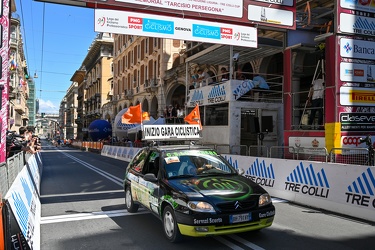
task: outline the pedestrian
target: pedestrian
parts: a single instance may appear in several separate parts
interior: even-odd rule
[[[308,122],[308,125],[312,125],[315,118],[316,112],[318,112],[318,125],[321,126],[323,125],[323,105],[324,85],[324,80],[320,78],[313,81],[310,90],[308,99],[308,103],[311,104],[310,108],[311,111]]]

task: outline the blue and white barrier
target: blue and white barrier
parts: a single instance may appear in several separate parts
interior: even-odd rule
[[[273,196],[285,199],[293,202],[342,214],[375,222],[375,167],[356,165],[351,165],[292,160],[231,155],[224,156],[235,168],[244,170],[246,176],[262,186]]]
[[[28,160],[26,164],[18,174],[4,198],[11,211],[8,210],[6,213],[9,218],[13,216],[17,225],[9,224],[5,226],[9,228],[10,235],[5,236],[5,240],[11,243],[13,247],[20,246],[22,243],[17,235],[22,234],[28,245],[29,249],[36,250],[40,249],[40,218],[41,216],[40,189],[41,172],[42,168],[39,152],[31,156]]]
[[[141,148],[131,147],[114,146],[108,145],[104,145],[101,151],[101,155],[125,161],[130,162],[131,160]]]

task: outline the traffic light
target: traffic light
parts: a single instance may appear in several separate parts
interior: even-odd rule
[[[45,116],[45,113],[41,113],[42,118],[46,117]]]

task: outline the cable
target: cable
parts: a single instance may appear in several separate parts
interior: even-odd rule
[[[43,7],[42,24],[43,22],[42,29],[42,44],[41,61],[41,71],[42,73],[43,69],[43,65],[44,49],[44,40],[45,24],[45,3],[43,3]],[[40,95],[39,99],[43,99],[41,98],[42,92],[42,80],[43,74],[41,73],[40,75]]]

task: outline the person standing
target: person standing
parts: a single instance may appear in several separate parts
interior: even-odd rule
[[[322,126],[323,124],[323,105],[324,85],[324,80],[320,78],[315,80],[314,80],[310,89],[309,97],[308,101],[311,105],[311,111],[310,116],[308,121],[308,125],[312,125],[315,118],[316,112],[318,112],[318,125]]]
[[[229,80],[229,74],[228,70],[224,67],[222,67],[221,70],[221,81],[225,81]]]
[[[203,71],[203,70],[200,69],[197,71],[198,75],[198,81],[200,85],[200,87],[206,86],[207,85],[213,82],[213,80],[208,73]]]

